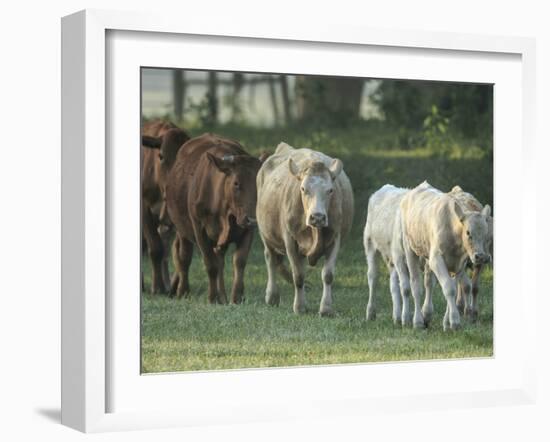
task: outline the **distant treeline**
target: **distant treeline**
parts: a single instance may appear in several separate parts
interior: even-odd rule
[[[272,115],[276,126],[303,125],[325,127],[347,127],[360,123],[362,100],[367,99],[377,110],[377,117],[383,121],[386,129],[395,133],[396,147],[404,149],[425,146],[443,152],[456,140],[474,145],[486,152],[492,151],[493,103],[493,85],[464,83],[409,80],[386,80],[345,77],[299,76],[276,74],[252,74],[234,73],[221,79],[217,72],[206,72],[203,79],[186,79],[185,70],[172,70],[173,117],[178,121],[191,121],[199,127],[217,126],[222,106],[230,112],[232,123],[248,125],[242,109],[243,101],[241,95],[244,85],[252,87],[259,85],[267,86]],[[186,100],[187,90],[199,85],[207,92],[199,103]],[[231,92],[220,97],[220,85]],[[364,89],[368,82],[372,82],[369,92],[366,98]]]

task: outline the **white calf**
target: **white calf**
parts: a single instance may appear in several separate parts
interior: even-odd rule
[[[393,306],[393,323],[407,325],[411,323],[409,302],[410,296],[410,288],[409,279],[402,242],[401,225],[399,207],[401,201],[408,189],[398,188],[392,185],[385,185],[369,197],[367,218],[363,237],[368,269],[367,273],[369,290],[369,297],[366,314],[367,320],[373,320],[376,316],[376,298],[378,287],[376,257],[377,252],[380,254],[390,273],[390,288]]]

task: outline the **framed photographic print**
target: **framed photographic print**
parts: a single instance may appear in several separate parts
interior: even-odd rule
[[[239,27],[238,33],[228,25],[198,20],[183,26],[169,17],[87,10],[63,18],[63,129],[62,422],[83,432],[243,422],[303,417],[367,414],[382,405],[389,412],[420,407],[431,409],[532,402],[534,387],[531,340],[536,325],[525,319],[537,307],[532,279],[506,276],[527,273],[526,255],[534,234],[530,168],[535,158],[532,137],[534,43],[530,39],[342,28],[320,29],[313,26],[289,31],[274,28]],[[521,186],[508,178],[520,170]],[[523,240],[517,241],[504,233],[513,229]]]

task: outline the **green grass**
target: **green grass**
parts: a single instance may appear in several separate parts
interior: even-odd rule
[[[178,300],[142,293],[142,369],[143,373],[305,365],[478,357],[487,357],[493,354],[493,305],[492,272],[489,268],[483,273],[480,295],[480,315],[478,323],[473,324],[463,321],[463,329],[457,332],[443,332],[442,325],[445,302],[438,286],[434,295],[434,320],[427,331],[393,326],[387,272],[383,266],[380,270],[380,292],[377,302],[378,319],[369,323],[364,319],[368,293],[365,258],[362,246],[362,231],[365,220],[368,196],[385,182],[403,186],[413,186],[425,179],[444,190],[457,184],[474,193],[482,202],[492,204],[492,164],[490,159],[482,156],[454,155],[450,158],[435,156],[423,148],[409,150],[381,149],[364,141],[369,139],[368,134],[325,131],[312,132],[306,136],[301,131],[247,130],[227,127],[212,130],[239,139],[252,154],[271,149],[283,139],[291,144],[313,147],[342,159],[354,189],[356,212],[352,232],[342,246],[337,264],[333,293],[336,318],[320,318],[317,313],[322,292],[321,263],[306,271],[308,312],[300,317],[292,313],[293,288],[280,278],[281,303],[280,307],[268,307],[264,302],[266,271],[260,239],[256,237],[250,254],[245,276],[245,304],[236,306],[211,306],[206,303],[207,280],[200,255],[196,248],[190,275],[192,298],[187,300]],[[230,290],[232,279],[229,249],[226,265],[226,287]],[[145,256],[142,262],[147,287],[150,282],[150,264]]]

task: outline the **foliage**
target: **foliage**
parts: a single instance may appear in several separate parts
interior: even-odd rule
[[[200,100],[196,101],[189,99],[189,103],[187,104],[185,112],[188,120],[191,127],[198,126],[200,127],[205,126],[212,124],[210,117],[210,99],[208,95],[207,95]]]
[[[434,152],[441,155],[446,153],[450,148],[450,139],[448,134],[449,122],[449,118],[442,116],[436,105],[432,105],[430,114],[424,119],[423,126],[423,132],[426,142],[426,146]]]
[[[409,134],[414,137],[422,131],[426,118],[431,117],[434,105],[441,118],[447,118],[454,137],[465,139],[474,139],[481,149],[488,152],[492,150],[493,90],[491,85],[463,83],[416,81],[394,80],[383,80],[371,98],[383,113],[386,125],[395,130]],[[399,147],[404,148],[413,147],[408,143],[408,137],[401,137]]]

